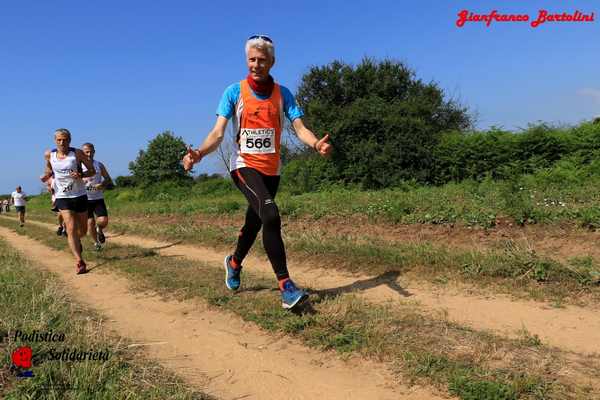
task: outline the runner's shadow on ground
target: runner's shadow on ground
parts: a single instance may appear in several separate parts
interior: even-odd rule
[[[347,285],[333,288],[318,290],[307,290],[311,295],[316,297],[316,302],[329,298],[337,296],[344,293],[350,293],[363,291],[380,286],[385,285],[403,297],[409,297],[414,295],[400,286],[397,281],[400,271],[388,271],[378,276],[371,278],[357,281]]]
[[[159,255],[153,251],[150,250],[146,251],[142,251],[138,253],[129,253],[125,255],[102,255],[101,258],[104,262],[116,261],[132,259],[141,258],[157,257]],[[160,256],[163,257],[175,257],[173,256]]]
[[[92,271],[103,266],[107,265],[112,262],[125,260],[139,258],[144,258],[155,257],[159,254],[149,251],[141,253],[134,254],[130,254],[123,256],[103,256],[102,259],[103,261],[88,269],[88,272]],[[167,256],[160,256],[163,257],[178,257],[173,255]]]
[[[242,287],[239,291],[238,289],[238,293],[249,292],[255,292],[266,291],[279,292],[279,290],[277,287],[262,285],[258,284],[253,286],[247,287]]]
[[[108,264],[110,262],[108,261],[104,261],[106,262],[99,263],[94,265],[93,267],[89,268],[88,268],[86,273],[90,273],[92,271],[102,267]]]
[[[179,240],[179,241],[169,244],[167,244],[163,246],[161,246],[149,248],[149,250],[159,250],[175,246],[180,244],[183,243],[183,240]]]
[[[288,311],[298,316],[309,315],[313,315],[317,314],[317,310],[315,310],[311,302],[310,298],[301,303],[290,310]]]

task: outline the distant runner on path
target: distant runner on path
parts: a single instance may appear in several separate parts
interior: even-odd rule
[[[299,139],[323,156],[330,154],[332,148],[328,141],[328,134],[319,140],[304,124],[301,118],[304,114],[287,88],[277,84],[269,73],[275,62],[274,46],[272,39],[264,35],[255,35],[248,38],[245,45],[247,65],[249,72],[246,78],[229,86],[225,91],[218,106],[216,123],[202,145],[196,150],[189,149],[183,160],[185,169],[189,170],[206,155],[216,150],[222,141],[228,120],[232,119],[237,146],[231,159],[230,171],[233,181],[248,201],[245,223],[240,232],[234,253],[225,257],[224,266],[226,272],[225,283],[230,290],[237,290],[241,282],[242,263],[253,244],[262,226],[263,232],[263,245],[278,280],[283,308],[290,309],[299,304],[308,297],[307,293],[296,286],[289,276],[284,245],[281,235],[281,220],[275,199],[280,179],[280,146],[284,117],[290,121]]]
[[[108,213],[104,198],[103,191],[113,185],[112,180],[104,164],[94,159],[95,149],[93,143],[85,143],[82,147],[83,152],[93,164],[96,172],[94,177],[84,178],[87,193],[88,203],[88,232],[93,240],[97,251],[102,249],[102,244],[104,244],[106,239],[103,230],[108,226]],[[86,169],[84,166],[83,170],[85,173]]]
[[[46,169],[41,179],[44,183],[53,176],[56,197],[55,204],[63,218],[67,230],[69,246],[77,261],[76,270],[78,274],[87,272],[86,265],[82,257],[82,250],[81,238],[86,235],[87,227],[87,198],[85,186],[82,178],[94,176],[95,172],[93,164],[81,150],[70,147],[71,139],[71,133],[66,129],[62,128],[55,131],[54,137],[57,148],[45,152]],[[82,164],[88,169],[84,174]]]
[[[25,192],[23,192],[21,186],[17,186],[15,191],[11,195],[11,200],[12,204],[14,204],[17,215],[19,221],[20,227],[23,227],[25,222],[26,204],[27,198]]]

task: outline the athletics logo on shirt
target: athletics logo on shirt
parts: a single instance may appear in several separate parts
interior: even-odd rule
[[[274,139],[275,135],[275,128],[243,128],[240,132],[240,149],[241,153],[254,154],[275,153]]]

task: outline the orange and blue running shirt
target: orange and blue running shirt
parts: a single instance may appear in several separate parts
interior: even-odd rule
[[[303,116],[303,112],[297,105],[291,92],[285,87],[275,84],[271,96],[263,97],[253,92],[246,79],[229,86],[225,91],[218,106],[216,114],[232,120],[233,128],[237,145],[231,158],[230,165],[230,171],[245,167],[253,168],[266,175],[275,176],[279,175],[281,170],[280,151],[280,141],[283,128],[284,116],[288,118],[290,122]]]

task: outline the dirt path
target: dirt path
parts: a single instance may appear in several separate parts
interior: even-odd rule
[[[504,295],[496,295],[492,298],[466,294],[456,290],[444,290],[423,284],[404,281],[403,277],[391,274],[378,277],[361,276],[346,274],[339,271],[328,271],[313,268],[305,263],[293,262],[290,267],[292,276],[302,284],[316,289],[337,292],[353,291],[371,301],[413,301],[420,304],[431,313],[444,312],[450,320],[481,330],[490,330],[508,337],[522,337],[524,329],[531,335],[538,335],[542,343],[570,351],[586,354],[600,353],[600,311],[576,306],[566,306],[562,308],[553,308],[546,304],[533,301],[514,300]],[[122,245],[133,245],[145,248],[155,248],[161,255],[181,256],[194,260],[209,262],[220,265],[225,255],[209,247],[174,244],[157,240],[127,235],[111,236],[108,241]],[[268,260],[250,255],[244,262],[247,270],[258,271],[270,276],[272,271]],[[34,221],[30,221],[41,226],[54,229],[53,225]]]
[[[309,349],[288,338],[267,335],[255,326],[229,314],[210,311],[203,302],[164,300],[150,293],[131,293],[127,279],[99,270],[83,275],[75,275],[73,257],[65,252],[53,250],[28,237],[21,236],[6,228],[0,226],[0,236],[29,259],[55,273],[69,286],[77,299],[98,310],[108,318],[107,324],[120,335],[144,344],[148,355],[179,374],[188,382],[221,399],[311,399],[324,397],[328,399],[398,399],[416,400],[442,399],[421,388],[399,386],[382,365],[361,360],[340,361],[334,355]]]
[[[600,312],[579,307],[569,306],[560,309],[552,308],[546,304],[530,301],[516,301],[504,295],[497,295],[492,298],[487,298],[465,295],[409,282],[404,282],[402,277],[387,275],[377,278],[344,274],[338,271],[326,271],[322,269],[314,269],[302,263],[298,265],[291,264],[292,276],[304,285],[320,290],[336,291],[340,292],[353,291],[371,301],[381,302],[388,301],[414,301],[435,312],[442,310],[447,313],[449,319],[476,329],[491,330],[509,337],[519,337],[525,328],[530,334],[539,336],[543,343],[566,350],[584,353],[600,353]],[[210,262],[220,265],[223,261],[224,254],[207,247],[183,245],[170,246],[168,242],[126,235],[112,238],[115,243],[125,245],[134,245],[147,248],[157,248],[161,255],[177,255],[196,260]],[[272,275],[272,271],[268,260],[251,256],[244,261],[246,269]]]

